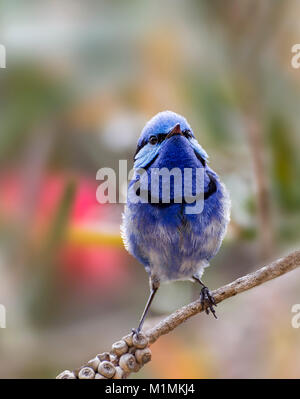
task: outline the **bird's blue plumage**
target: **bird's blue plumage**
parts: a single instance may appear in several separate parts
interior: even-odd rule
[[[151,188],[151,172],[157,168],[178,169],[183,173],[186,168],[191,168],[193,172],[191,187],[193,195],[202,195],[204,205],[200,213],[187,212],[196,204],[187,204],[183,198],[181,203],[177,203],[174,184],[171,184],[170,203],[163,203],[161,196],[161,186],[159,192],[158,203],[134,203],[131,199],[135,192],[135,183],[140,176],[136,174],[129,185],[128,192],[128,199],[123,216],[122,233],[125,245],[129,252],[143,264],[151,279],[159,282],[183,279],[191,279],[195,275],[201,278],[204,268],[208,265],[211,258],[218,252],[229,221],[230,202],[226,188],[221,182],[218,176],[208,165],[208,157],[206,153],[196,140],[192,130],[185,118],[173,112],[167,111],[158,114],[145,125],[138,142],[134,165],[135,170],[142,168],[146,170],[148,181],[146,188]],[[195,170],[202,170],[204,181],[201,193],[197,187]],[[181,133],[166,137],[178,125]]]

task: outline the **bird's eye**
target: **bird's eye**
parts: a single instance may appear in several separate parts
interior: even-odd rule
[[[157,144],[158,140],[159,139],[155,136],[151,136],[149,140],[150,144],[153,145]]]

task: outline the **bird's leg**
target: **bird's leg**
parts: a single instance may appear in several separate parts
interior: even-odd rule
[[[156,293],[160,285],[158,281],[154,281],[156,282],[150,280],[150,287],[151,285],[150,293],[149,297],[143,312],[137,329],[132,329],[133,334],[137,334],[137,336],[140,332],[144,323],[147,313],[150,307]]]
[[[213,315],[217,320],[217,317],[215,311],[214,306],[218,306],[217,305],[214,298],[206,285],[195,275],[193,277],[195,281],[197,281],[202,287],[200,294],[200,300],[201,304],[205,310],[206,314],[210,314],[209,313],[210,310]]]

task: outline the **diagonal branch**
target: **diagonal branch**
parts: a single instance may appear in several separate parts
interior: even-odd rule
[[[300,266],[300,251],[296,251],[285,257],[277,260],[270,264],[240,278],[212,292],[214,298],[217,304],[218,303],[237,294],[248,290],[291,271]],[[201,305],[200,300],[197,300],[179,309],[146,332],[150,344],[154,343],[160,336],[168,333],[189,318],[204,310]]]
[[[110,353],[106,352],[97,356],[85,366],[82,367],[73,372],[67,370],[60,374],[57,378],[84,378],[88,379],[99,378],[127,378],[130,373],[139,371],[141,367],[151,359],[151,353],[148,346],[152,344],[162,335],[167,334],[188,319],[204,310],[199,299],[179,309],[152,328],[146,331],[146,335],[140,335],[140,337],[134,337],[130,334],[114,344]],[[246,275],[212,292],[216,302],[219,303],[228,298],[262,284],[295,269],[300,266],[300,251],[295,251],[287,256],[279,259],[266,266],[252,273]]]

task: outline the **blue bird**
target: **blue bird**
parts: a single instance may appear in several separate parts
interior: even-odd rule
[[[216,173],[208,165],[208,156],[196,139],[190,126],[184,117],[170,111],[165,111],[157,114],[146,124],[141,133],[134,158],[134,175],[128,187],[127,203],[124,210],[121,230],[124,243],[126,248],[145,268],[149,276],[150,294],[137,329],[132,331],[137,333],[141,331],[145,318],[155,295],[161,283],[177,280],[189,280],[196,281],[201,284],[200,299],[208,315],[210,310],[215,317],[215,301],[209,290],[201,280],[204,270],[209,264],[210,259],[216,255],[220,247],[230,219],[230,201],[228,192]],[[160,170],[171,171],[175,169],[183,173],[188,169],[192,171],[191,178],[185,182],[183,176],[181,188],[174,176],[170,181],[169,197],[166,199],[163,194],[166,185],[160,179],[158,190],[152,190],[154,178]],[[189,189],[191,196],[187,201],[185,193]],[[198,200],[201,207],[195,208]],[[202,172],[198,175],[194,172]],[[200,178],[202,183],[198,185]]]

